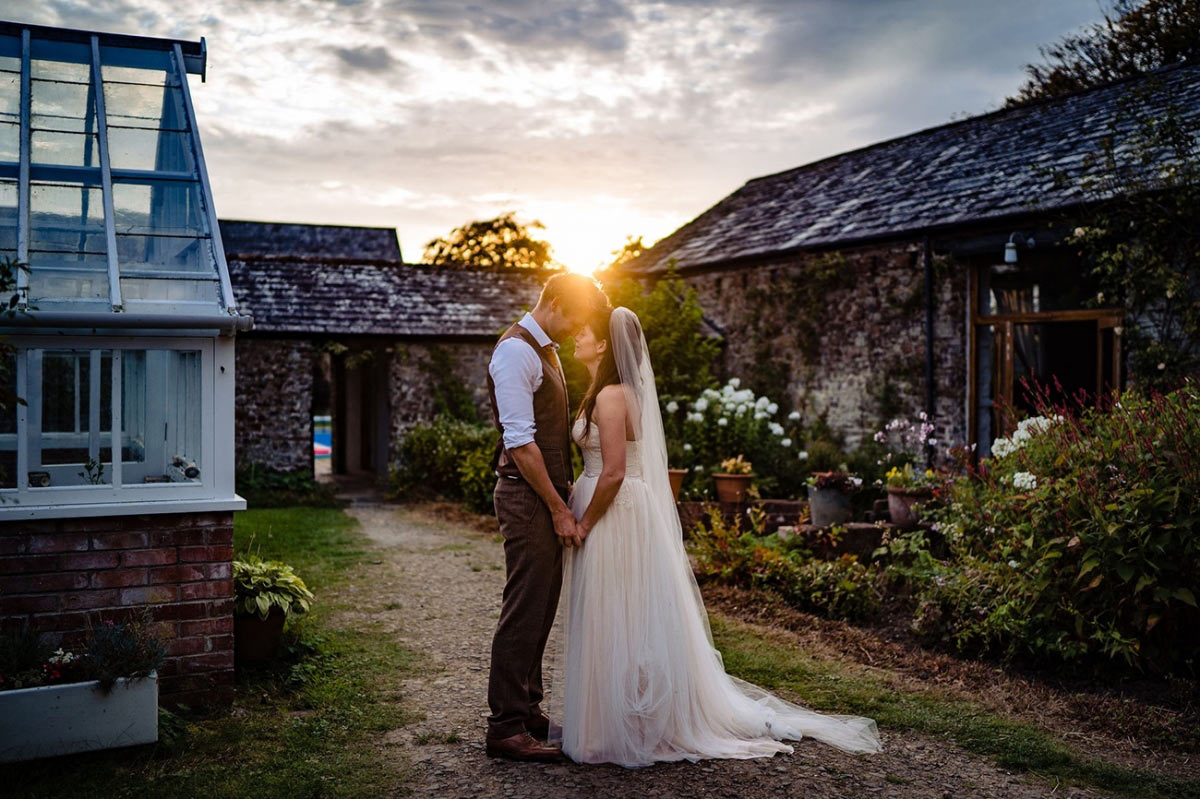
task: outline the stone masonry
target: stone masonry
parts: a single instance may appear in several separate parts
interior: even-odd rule
[[[772,261],[757,266],[685,273],[684,282],[695,288],[706,317],[722,332],[725,340],[722,368],[724,378],[736,376],[760,391],[772,391],[781,407],[801,409],[807,422],[823,414],[831,427],[843,434],[850,450],[869,437],[897,412],[914,419],[925,403],[924,357],[925,347],[923,279],[920,243],[913,242],[841,250],[843,273],[811,308],[795,304],[793,284],[805,278],[805,260],[831,256],[810,254]],[[936,437],[952,444],[966,440],[966,403],[965,342],[967,294],[966,269],[942,260],[935,272],[934,360]],[[815,333],[815,343],[804,340]]]

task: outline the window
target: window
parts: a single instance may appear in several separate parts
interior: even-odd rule
[[[221,250],[186,80],[188,64],[178,44],[144,39],[146,46],[133,46],[125,36],[118,47],[104,43],[98,34],[85,41],[53,39],[44,29],[22,29],[14,36],[12,24],[0,26],[0,257],[14,257],[30,266],[23,301],[38,311],[129,311],[174,314],[224,314],[235,305]]]
[[[167,499],[212,496],[216,485],[213,477],[216,404],[231,405],[229,396],[216,397],[214,380],[214,340],[105,338],[93,343],[78,339],[66,346],[55,340],[29,337],[14,340],[17,349],[10,366],[16,376],[17,394],[27,400],[0,420],[0,465],[4,472],[0,492],[4,501],[33,505]],[[216,347],[232,358],[232,342],[227,340]]]

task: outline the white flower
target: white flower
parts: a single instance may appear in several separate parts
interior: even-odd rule
[[[788,420],[792,421],[796,421],[800,420],[801,416],[800,411],[793,411],[787,416]]]
[[[1165,370],[1165,366],[1166,366],[1164,362],[1160,362],[1159,364],[1158,362],[1157,369],[1160,370]]]
[[[740,378],[734,377],[728,381],[728,385],[736,389],[740,386]]]
[[[754,420],[762,420],[768,418],[768,414],[760,411],[754,414]]]
[[[693,414],[689,413],[686,420],[690,422],[701,423],[704,421],[704,417],[702,414],[698,413]]]
[[[703,397],[699,398],[701,399],[696,400],[693,406],[694,410],[701,413],[708,408],[708,401]]]
[[[922,411],[918,414],[919,419],[923,421],[927,419],[928,418],[926,412]]]
[[[747,404],[741,404],[736,407],[736,413],[740,416],[745,414],[750,410],[750,406]]]
[[[679,407],[676,401],[672,400],[666,404],[666,408],[667,412],[673,414],[677,412]]]
[[[936,438],[931,438],[927,441],[929,445],[934,446],[938,443]]]
[[[704,398],[711,400],[715,400],[720,398],[720,393],[713,389],[709,388],[703,391],[701,395]]]
[[[1025,490],[1031,490],[1036,488],[1037,484],[1036,476],[1029,472],[1018,472],[1013,474],[1012,481],[1014,488]]]
[[[804,460],[808,458],[808,453],[805,449],[798,452],[798,457],[800,460]]]
[[[765,396],[759,396],[755,402],[755,407],[759,409],[764,409],[770,404],[770,400]]]
[[[728,421],[727,417],[721,417],[717,420],[717,424],[722,427],[728,426]]]
[[[693,471],[697,472],[701,472],[704,468],[700,465],[695,465]]]
[[[771,422],[768,426],[771,433],[777,436],[782,436],[784,433],[784,428],[779,424],[775,422]]]
[[[1020,564],[1015,560],[1011,560],[1011,558],[1008,562],[1008,565],[1012,568],[1017,568]]]
[[[693,449],[692,445],[688,443],[684,443],[682,448],[686,452],[691,452]]]
[[[862,478],[855,476],[850,477],[850,481],[855,487],[859,487],[862,483]]]
[[[780,445],[786,448],[791,446],[792,442],[790,438],[784,438],[780,441]]]
[[[771,402],[767,408],[767,412],[772,415],[776,414],[778,411],[778,407],[777,403]]]

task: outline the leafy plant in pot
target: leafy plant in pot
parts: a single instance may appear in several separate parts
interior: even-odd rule
[[[274,657],[278,651],[285,621],[292,613],[301,614],[309,612],[314,596],[291,566],[278,561],[265,561],[256,555],[248,555],[246,559],[233,561],[233,572],[235,592],[235,659],[242,663],[261,663]]]
[[[919,505],[932,499],[934,488],[941,483],[941,476],[932,469],[927,469],[923,472],[913,468],[909,462],[902,467],[893,467],[885,474],[889,513],[892,523],[904,528],[915,527],[919,520]]]
[[[734,458],[723,460],[720,467],[722,471],[713,473],[717,493],[719,501],[729,503],[740,503],[745,502],[753,480],[752,464],[745,460],[740,453]]]
[[[852,513],[849,497],[850,493],[862,485],[861,478],[847,471],[812,472],[806,481],[810,512],[810,521],[814,526],[825,527],[850,521]]]

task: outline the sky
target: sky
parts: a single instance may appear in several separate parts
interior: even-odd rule
[[[189,78],[217,210],[221,218],[396,227],[405,260],[418,261],[427,242],[469,221],[515,211],[521,221],[539,220],[559,262],[583,272],[608,262],[630,234],[650,243],[668,234],[755,177],[1000,107],[1023,81],[1025,64],[1041,60],[1037,49],[1100,19],[1109,3],[1098,0],[782,0],[643,2],[632,0],[171,0],[4,0],[0,17],[12,21],[208,41],[207,82]]]

